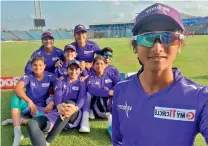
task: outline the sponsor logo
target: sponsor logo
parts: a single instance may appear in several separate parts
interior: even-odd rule
[[[60,58],[58,57],[54,57],[53,56],[52,61],[56,61]]]
[[[87,54],[93,53],[93,49],[92,51],[84,51],[85,56]]]
[[[126,113],[127,118],[129,118],[129,113],[128,115],[129,111],[133,110],[132,109],[132,106],[129,106],[125,100],[125,105],[118,104],[118,108],[121,110],[125,111]]]
[[[49,87],[50,83],[42,83],[42,87]]]
[[[106,78],[105,83],[111,83],[113,81],[111,79],[107,79]]]
[[[99,86],[101,84],[97,81],[94,83]]]
[[[0,82],[1,89],[14,89],[14,88],[19,80],[21,78],[19,77],[1,77]]]
[[[171,108],[161,107],[155,107],[154,113],[154,117],[156,118],[167,119],[172,120],[187,121],[194,121],[195,119],[195,114],[196,110],[184,109]]]
[[[170,11],[170,9],[165,7],[164,7],[160,5],[158,5],[158,6],[150,8],[151,9],[146,10],[146,13],[153,12],[151,11],[159,10],[163,12],[164,14],[168,14],[166,13]]]
[[[72,90],[79,90],[79,87],[75,86],[74,87],[73,85]]]

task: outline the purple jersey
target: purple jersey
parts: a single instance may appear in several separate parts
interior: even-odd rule
[[[26,95],[38,106],[46,107],[46,101],[49,96],[49,92],[50,88],[55,86],[56,82],[56,77],[51,73],[46,71],[45,70],[43,79],[40,81],[38,81],[33,73],[31,74],[27,74],[23,75],[20,79],[20,81],[23,81],[25,85],[26,89]]]
[[[54,75],[58,78],[63,77],[67,77],[68,75],[67,66],[68,65],[64,62],[62,66],[61,67],[57,67],[54,72]],[[81,76],[85,76],[83,77],[88,76],[88,72],[85,70],[83,70],[81,74],[79,75]]]
[[[79,80],[76,81],[72,83],[69,83],[68,78],[64,78],[63,80],[59,80],[55,88],[55,105],[57,106],[62,103],[65,103],[70,100],[74,101],[79,108],[80,109],[81,109],[84,103],[84,101],[86,97],[86,83]]]
[[[94,75],[89,76],[87,80],[87,84],[88,90],[89,93],[94,96],[109,97],[109,90],[113,89],[113,87],[120,81],[120,77],[119,79],[115,74],[108,73],[106,71],[102,77],[97,76],[95,72]]]
[[[120,74],[117,68],[111,65],[108,65],[105,70],[105,72],[113,73],[118,77],[120,78]]]
[[[26,67],[25,68],[25,73],[28,74],[32,73],[31,62],[32,59],[38,55],[40,55],[44,58],[46,65],[45,71],[51,72],[54,73],[55,67],[55,65],[57,61],[58,60],[63,58],[63,51],[61,49],[54,47],[54,48],[51,54],[50,55],[46,54],[43,47],[41,47],[41,48],[35,51],[32,55],[30,59],[27,63]]]
[[[72,45],[74,45],[76,48],[77,55],[78,54],[76,59],[79,61],[81,61],[92,62],[94,58],[95,53],[96,54],[100,54],[101,51],[99,47],[95,42],[87,40],[85,47],[81,48],[79,48],[77,42],[73,42]]]
[[[113,146],[156,146],[154,145],[163,146],[193,146],[194,144],[195,137],[199,132],[204,136],[207,143],[208,143],[208,87],[203,87],[186,78],[182,76],[181,72],[177,69],[173,69],[174,76],[175,80],[173,84],[166,88],[151,95],[148,95],[144,90],[138,78],[138,74],[134,75],[127,80],[122,81],[116,85],[113,100],[112,123],[112,136]]]

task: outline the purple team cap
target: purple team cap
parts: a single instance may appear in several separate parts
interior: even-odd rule
[[[70,67],[70,65],[75,64],[80,68],[81,68],[81,65],[79,61],[77,60],[71,60],[68,64],[67,68],[68,67]]]
[[[64,47],[64,52],[69,49],[73,49],[76,53],[76,49],[74,45],[69,44]]]
[[[175,9],[167,5],[159,3],[157,3],[147,8],[137,15],[139,16],[136,17],[136,21],[132,30],[133,34],[136,35],[144,31],[145,27],[148,27],[148,25],[152,25],[151,28],[151,30],[160,31],[160,29],[178,29],[182,31],[184,31],[184,26],[182,21],[180,17],[180,13]],[[163,27],[163,23],[164,21],[164,25]],[[160,22],[160,25],[159,23],[157,22]],[[170,23],[167,23],[168,22]],[[157,24],[158,23],[158,26]]]
[[[80,32],[87,32],[87,31],[85,27],[83,25],[79,24],[80,25],[76,25],[74,29],[74,34]]]
[[[42,40],[46,37],[49,37],[53,39],[55,38],[53,36],[52,33],[48,32],[44,32],[41,37],[41,41]]]

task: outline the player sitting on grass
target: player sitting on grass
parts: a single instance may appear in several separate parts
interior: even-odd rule
[[[96,56],[93,62],[93,67],[95,71],[94,74],[92,74],[88,77],[87,82],[87,86],[89,94],[92,96],[92,99],[88,97],[84,105],[83,112],[83,116],[79,132],[90,132],[89,121],[89,116],[90,106],[91,104],[91,109],[93,109],[95,114],[99,117],[102,118],[108,118],[111,114],[107,104],[111,102],[111,98],[113,95],[114,90],[113,89],[116,84],[120,81],[120,78],[115,75],[116,74],[111,74],[107,72],[105,72],[105,59],[101,56]],[[90,101],[91,99],[91,103]]]
[[[62,78],[67,77],[68,74],[67,69],[68,63],[73,60],[75,60],[76,56],[77,56],[76,49],[74,46],[69,44],[70,45],[66,45],[64,48],[64,57],[65,59],[62,65],[56,68],[54,74],[57,78],[59,78],[64,79]],[[81,74],[80,79],[82,81],[84,81],[88,75],[87,71],[84,69]]]
[[[138,14],[135,24],[132,30],[133,34],[132,43],[133,49],[136,54],[143,65],[141,70],[130,78],[117,84],[114,91],[112,113],[112,136],[113,146],[167,146],[193,146],[196,135],[200,132],[204,137],[208,144],[208,86],[202,86],[184,77],[178,68],[173,68],[173,63],[178,53],[179,54],[184,42],[184,37],[183,33],[184,29],[183,23],[180,17],[180,13],[172,7],[159,3],[157,3],[147,8]]]
[[[32,72],[31,74],[26,74],[21,77],[14,91],[16,95],[12,96],[11,102],[11,106],[12,120],[10,119],[6,120],[1,124],[5,125],[9,123],[13,123],[14,129],[14,137],[13,146],[19,146],[20,144],[21,139],[23,139],[23,135],[22,134],[20,124],[25,124],[29,121],[27,120],[29,119],[21,118],[21,116],[30,116],[34,117],[42,115],[45,113],[49,113],[53,108],[54,104],[53,100],[49,95],[49,90],[54,86],[56,82],[56,78],[53,74],[48,72],[44,70],[46,66],[43,57],[39,56],[36,56],[31,60]],[[24,88],[26,88],[26,91],[24,91]]]
[[[86,98],[86,83],[79,80],[79,76],[81,72],[81,69],[80,62],[76,60],[73,60],[69,62],[68,67],[68,77],[66,77],[62,80],[59,80],[55,88],[55,100],[54,98],[56,109],[50,113],[43,116],[36,117],[30,120],[27,125],[27,128],[29,135],[31,141],[33,146],[48,146],[57,135],[64,129],[70,129],[79,126],[82,117],[82,113],[81,110],[83,106],[85,98]],[[46,138],[45,137],[43,132],[49,132]]]
[[[51,72],[54,73],[55,69],[55,65],[58,60],[64,58],[63,53],[64,52],[60,49],[55,47],[54,44],[54,38],[50,32],[44,32],[42,35],[41,39],[42,41],[42,46],[37,50],[33,53],[30,59],[25,67],[25,72],[26,74],[30,74],[32,72],[31,61],[35,56],[39,55],[43,56],[44,60],[45,60],[46,66],[45,71]]]

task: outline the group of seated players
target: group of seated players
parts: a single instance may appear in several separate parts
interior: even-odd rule
[[[25,68],[25,74],[20,79],[15,89],[15,94],[11,100],[11,107],[12,119],[8,119],[2,122],[3,125],[9,124],[13,124],[14,128],[14,135],[13,146],[19,146],[21,141],[24,137],[21,131],[21,124],[26,124],[29,137],[33,146],[48,146],[52,141],[63,129],[67,130],[72,128],[79,127],[79,132],[90,132],[89,119],[95,119],[95,117],[108,119],[109,127],[109,133],[111,133],[111,111],[112,97],[114,93],[114,86],[121,80],[119,72],[115,67],[110,65],[113,54],[113,50],[108,47],[101,49],[99,47],[96,43],[87,39],[87,31],[83,25],[76,25],[74,31],[75,42],[72,43],[65,46],[63,51],[60,49],[54,46],[54,38],[50,32],[44,32],[41,38],[42,42],[42,46],[33,53]],[[47,137],[43,136],[47,132]]]

